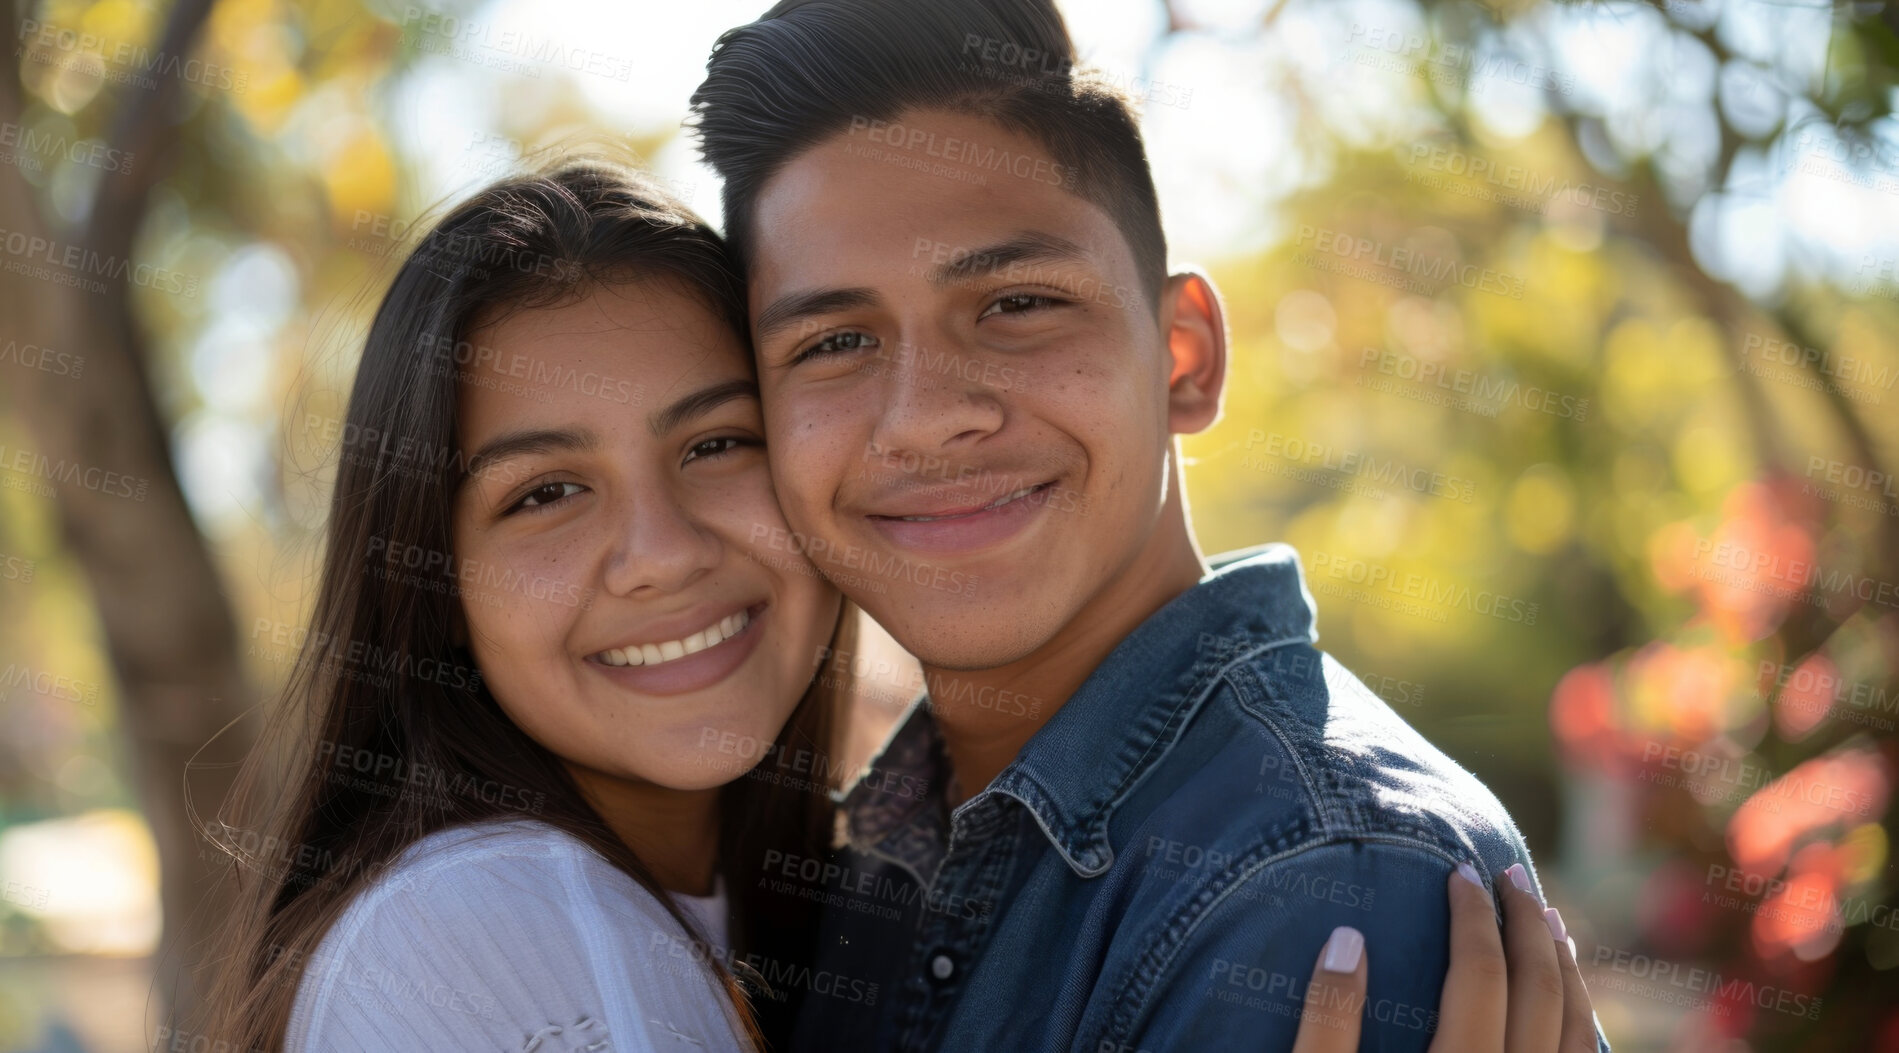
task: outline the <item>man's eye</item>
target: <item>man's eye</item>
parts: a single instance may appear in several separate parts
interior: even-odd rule
[[[1015,314],[1054,306],[1062,302],[1050,297],[1024,293],[1001,296],[989,306],[979,317],[986,317],[997,314]]]
[[[794,361],[799,362],[816,357],[853,352],[876,346],[876,339],[869,334],[859,331],[847,330],[828,335],[815,343],[798,355]]]
[[[535,487],[527,492],[503,514],[512,514],[517,511],[544,508],[586,489],[579,484],[570,482],[549,482]]]
[[[705,440],[695,444],[688,449],[684,463],[689,463],[694,460],[720,456],[741,447],[755,444],[755,440],[750,440],[737,436],[725,436]]]

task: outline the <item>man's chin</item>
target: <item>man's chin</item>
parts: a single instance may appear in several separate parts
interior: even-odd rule
[[[992,604],[948,601],[925,594],[908,597],[884,597],[877,608],[866,606],[867,612],[903,647],[927,667],[951,672],[978,672],[1009,665],[1031,655],[1051,638],[1059,625],[1028,624],[1020,618],[1021,609]],[[934,603],[934,609],[917,606]]]

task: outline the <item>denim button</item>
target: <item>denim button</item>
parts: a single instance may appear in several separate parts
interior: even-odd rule
[[[937,981],[946,981],[954,974],[954,964],[951,958],[946,954],[938,953],[931,961],[931,974]]]

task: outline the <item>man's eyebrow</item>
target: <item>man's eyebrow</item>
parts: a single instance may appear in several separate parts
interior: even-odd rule
[[[477,475],[497,462],[514,457],[559,450],[592,450],[598,446],[598,438],[592,431],[584,429],[526,429],[503,433],[487,442],[469,459],[462,482]]]
[[[869,288],[855,287],[812,291],[788,294],[773,301],[758,313],[754,326],[760,344],[779,331],[804,318],[850,309],[872,306],[877,303],[876,294]]]
[[[662,436],[680,425],[706,413],[727,402],[742,398],[759,399],[759,391],[756,382],[750,379],[736,379],[714,384],[679,399],[649,416],[649,428],[653,435]]]
[[[935,268],[928,278],[933,285],[950,285],[966,281],[986,271],[994,271],[1024,263],[1049,263],[1086,261],[1089,255],[1081,245],[1056,235],[1035,231],[1026,231],[1005,240],[980,249],[957,254],[955,258]]]

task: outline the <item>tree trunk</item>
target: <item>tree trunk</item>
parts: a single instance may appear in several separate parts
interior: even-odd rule
[[[193,803],[213,814],[251,740],[248,724],[218,734],[249,708],[255,698],[241,662],[232,609],[176,480],[169,454],[168,430],[150,386],[128,278],[93,273],[105,292],[16,273],[0,275],[1,336],[84,357],[80,378],[28,369],[11,370],[4,385],[30,436],[32,463],[49,468],[27,473],[54,491],[62,540],[87,579],[119,691],[119,719],[136,788],[160,853],[164,933],[158,965],[159,1014],[184,1018],[197,1001],[191,973],[206,921],[215,915],[201,900],[221,870],[215,859],[202,852],[193,819]],[[169,115],[179,112],[180,77],[154,70],[155,88],[119,87],[108,146],[137,152],[135,170],[102,177],[89,229],[76,239],[44,222],[32,189],[14,166],[0,166],[0,229],[55,246],[55,259],[73,244],[114,263],[127,260],[143,220],[150,187],[164,170],[178,135]],[[172,8],[157,54],[187,54],[209,11],[209,0],[185,0]],[[18,122],[26,110],[19,77],[0,78],[0,120]]]

